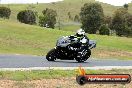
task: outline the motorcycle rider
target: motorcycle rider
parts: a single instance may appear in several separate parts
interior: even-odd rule
[[[85,31],[81,29],[79,29],[76,33],[75,35],[67,36],[60,37],[57,41],[56,46],[56,47],[52,49],[47,53],[46,58],[49,61],[55,61],[56,59],[65,60],[75,60],[79,62],[83,62],[87,60],[90,57],[91,53],[91,49],[94,48],[95,48],[96,44],[96,42],[91,43],[91,39],[90,41],[86,35],[85,36]],[[94,47],[91,47],[92,46]]]
[[[89,42],[89,38],[85,35],[85,31],[83,29],[79,29],[79,31],[78,29],[75,36],[77,36],[77,39],[81,41],[80,42],[84,39],[88,40],[87,41],[88,44]]]
[[[77,39],[76,45],[74,42],[74,44],[70,46],[70,50],[78,51],[82,51],[84,48],[88,48],[89,38],[85,35],[85,31],[83,29],[79,29],[78,31],[77,29],[76,35],[75,33],[74,38],[78,38]]]

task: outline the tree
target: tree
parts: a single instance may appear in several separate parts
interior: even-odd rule
[[[129,14],[127,10],[124,8],[119,8],[119,10],[118,8],[116,12],[115,10],[115,13],[113,17],[113,19],[111,25],[111,29],[115,30],[117,35],[120,36],[128,36],[130,32],[132,27],[132,22],[131,24],[132,20],[131,22],[132,17],[131,19],[131,14]]]
[[[68,12],[68,16],[70,20],[74,20],[73,19],[70,12]]]
[[[36,4],[38,5],[40,3],[37,2]]]
[[[104,16],[104,24],[110,25],[112,20],[112,17],[108,16]]]
[[[108,16],[104,16],[104,23],[109,29],[110,36],[111,35],[115,33],[115,31],[111,29],[112,17]]]
[[[124,4],[124,8],[126,8],[128,10],[129,5],[128,4]]]
[[[110,34],[110,30],[108,26],[109,25],[104,24],[102,25],[101,26],[99,30],[99,34],[104,35],[109,35]]]
[[[79,15],[75,15],[74,20],[75,22],[79,22],[80,20]]]
[[[49,21],[48,17],[44,16],[39,16],[39,24],[41,27],[45,27],[50,28],[51,27],[54,26],[50,24],[50,27],[49,27],[49,23],[48,19]]]
[[[96,34],[96,31],[99,30],[100,27],[103,22],[104,15],[102,6],[100,5],[102,4],[96,3],[85,3],[87,4],[83,4],[85,5],[81,8],[80,17],[82,24],[82,29],[83,29],[87,32],[89,33]]]
[[[54,29],[56,22],[56,18],[57,14],[55,10],[50,9],[46,8],[46,9],[42,11],[43,15],[44,16],[40,16],[39,19],[39,24],[41,27],[45,27],[52,28]]]
[[[4,7],[0,7],[0,16],[1,18],[5,18],[9,19],[9,18],[11,14],[11,12],[10,8]]]
[[[126,27],[128,28],[126,36],[128,36],[132,37],[132,14],[128,13],[126,17],[126,25],[127,23]]]
[[[17,15],[17,19],[21,22],[27,24],[35,24],[36,22],[36,18],[35,13],[31,10],[22,10],[24,11],[20,11]]]

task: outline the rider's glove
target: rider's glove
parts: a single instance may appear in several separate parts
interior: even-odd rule
[[[72,47],[70,47],[70,50],[74,50],[74,48]]]

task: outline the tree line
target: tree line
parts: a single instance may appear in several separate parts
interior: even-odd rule
[[[119,36],[132,36],[132,14],[129,13],[128,10],[129,7],[128,4],[125,4],[124,7],[117,9],[114,13],[112,17],[108,16],[105,16],[101,4],[97,3],[85,3],[81,8],[80,14],[75,16],[73,19],[70,12],[67,13],[67,14],[70,20],[74,20],[73,21],[82,23],[82,24],[81,28],[85,30],[88,33],[92,34],[96,34],[98,33],[102,35],[109,35],[113,33],[114,33]],[[31,10],[24,10],[20,11],[17,15],[17,20],[23,23],[28,24],[32,24],[30,25],[36,24],[36,17],[40,18],[39,19],[38,24],[42,27],[53,28],[54,30],[57,19],[57,13],[56,11],[52,9],[47,8],[42,11],[42,15],[38,16],[37,12],[35,12]],[[10,8],[4,7],[0,7],[0,17],[3,18],[9,19],[11,12]]]
[[[104,35],[110,35],[110,33],[115,32],[116,34],[116,35],[120,36],[124,36],[129,37],[127,36],[132,36],[132,13],[131,15],[128,11],[129,6],[127,5],[129,4],[125,4],[123,8],[120,8],[115,11],[113,17],[105,16],[101,4],[97,3],[86,3],[81,9],[80,15],[82,26],[83,29],[88,33],[93,34],[97,34],[95,33],[99,32],[99,34]]]
[[[56,11],[52,9],[47,8],[43,10],[42,13],[44,15],[39,16],[38,19],[39,17],[39,22],[38,22],[41,27],[53,28],[54,29],[56,23],[56,19],[57,13]],[[36,24],[37,17],[37,13],[31,10],[23,10],[19,12],[18,12],[17,16],[17,20],[22,23],[29,24],[31,25]],[[0,18],[9,19],[11,14],[11,12],[10,8],[4,7],[0,7]]]

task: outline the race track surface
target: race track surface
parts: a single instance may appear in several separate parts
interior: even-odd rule
[[[99,59],[89,58],[86,62],[82,63],[79,63],[74,60],[57,60],[54,62],[50,62],[46,60],[45,55],[44,57],[42,56],[37,56],[21,55],[0,55],[0,68],[22,68],[37,67],[77,67],[81,65],[81,66],[86,67],[102,66],[132,66],[132,60],[122,60],[110,59],[112,60],[108,59]]]

